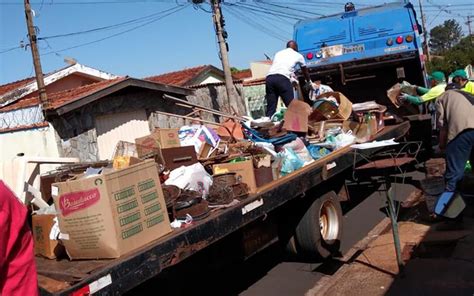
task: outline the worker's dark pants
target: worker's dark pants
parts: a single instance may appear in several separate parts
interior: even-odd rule
[[[278,74],[274,74],[266,77],[266,103],[267,101],[266,116],[271,117],[276,111],[277,106],[278,102],[278,98],[281,97],[287,108],[294,97],[294,93],[293,88],[291,84],[290,79],[283,75]]]
[[[463,179],[464,173],[465,165],[468,159],[474,160],[472,151],[474,146],[474,129],[467,129],[460,133],[452,140],[448,143],[446,151],[446,175],[445,173],[446,186],[445,191],[455,191],[457,183]]]

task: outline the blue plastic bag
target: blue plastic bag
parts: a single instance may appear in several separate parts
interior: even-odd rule
[[[310,153],[312,158],[316,160],[321,158],[331,153],[331,150],[328,149],[324,147],[320,147],[311,144],[307,146],[307,150],[308,149]]]
[[[303,167],[304,163],[298,156],[291,148],[286,148],[284,152],[282,153],[283,159],[283,161],[281,171],[281,176],[285,176],[297,170],[302,167]]]

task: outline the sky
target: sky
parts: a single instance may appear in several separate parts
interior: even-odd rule
[[[184,0],[30,0],[35,14],[34,22],[38,29],[39,47],[43,72],[47,73],[66,66],[64,58],[73,58],[82,64],[114,74],[140,78],[200,65],[211,64],[221,68],[209,4],[194,5]],[[224,0],[223,11],[228,38],[230,65],[240,69],[248,68],[251,61],[265,60],[265,55],[272,57],[275,52],[283,48],[287,40],[291,39],[293,26],[297,19],[317,17],[342,11],[345,1],[287,0]],[[29,48],[20,48],[21,44],[28,44],[26,25],[22,0],[0,0],[0,85],[35,75],[31,55]],[[470,0],[424,0],[428,29],[440,24],[445,20],[455,18],[463,27],[463,31],[467,32],[464,16],[474,15],[473,6]],[[351,1],[358,7],[381,4],[385,1],[369,1]],[[418,10],[418,0],[415,4]]]

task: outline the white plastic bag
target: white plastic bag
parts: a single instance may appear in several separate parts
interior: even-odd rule
[[[342,132],[335,137],[335,141],[336,149],[338,149],[352,144],[355,140],[355,136],[353,135],[351,130],[350,130],[346,133]]]
[[[187,189],[197,191],[202,194],[203,198],[207,196],[209,191],[209,188],[212,184],[212,177],[206,172],[204,168],[200,163],[198,163],[188,166],[182,166],[170,172],[169,178],[165,181],[165,185],[174,185],[182,189]]]

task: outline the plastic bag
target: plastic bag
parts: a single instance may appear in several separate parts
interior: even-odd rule
[[[304,162],[310,162],[312,159],[311,155],[305,145],[303,141],[299,138],[297,138],[297,139],[291,142],[284,145],[283,148],[289,148]]]
[[[283,153],[282,151],[283,161],[281,171],[281,176],[285,176],[295,171],[300,168],[304,166],[304,161],[300,159],[296,153],[291,148],[286,148]]]
[[[204,168],[200,163],[198,163],[188,166],[182,166],[170,172],[169,178],[165,181],[165,185],[174,185],[182,189],[187,189],[197,191],[202,194],[203,198],[207,196],[209,192],[209,189],[212,184],[212,177],[208,174]]]
[[[327,149],[327,148],[314,145],[309,145],[307,148],[310,153],[312,158],[316,160],[321,158],[331,153],[331,150]]]
[[[334,138],[336,146],[336,149],[338,149],[351,144],[355,141],[355,136],[352,135],[352,131],[349,131],[346,133],[343,132],[339,134]]]

